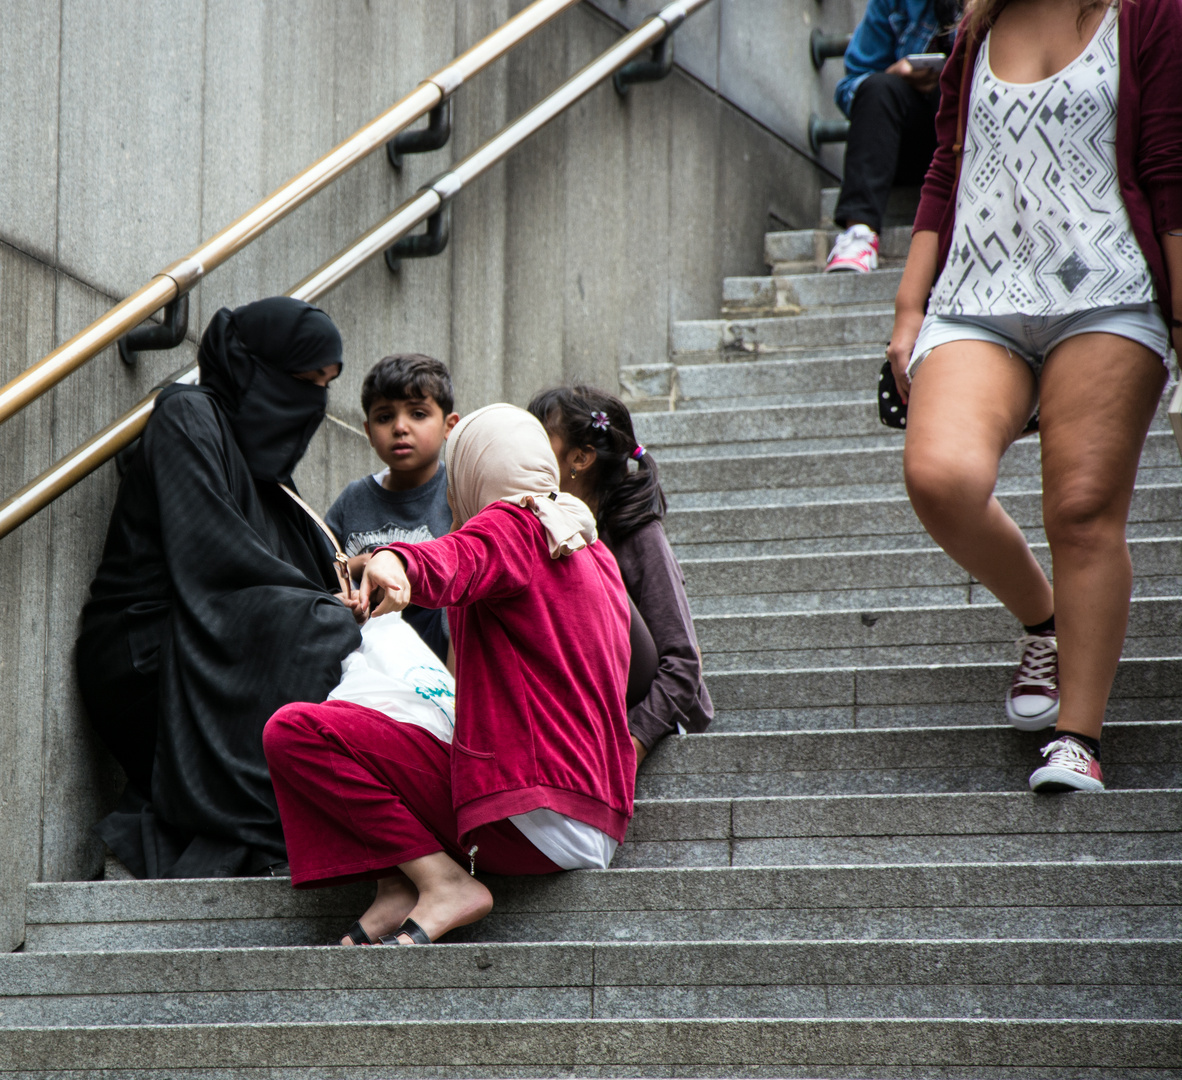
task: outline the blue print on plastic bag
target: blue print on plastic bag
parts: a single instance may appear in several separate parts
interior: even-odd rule
[[[409,669],[406,673],[406,680],[412,684],[416,694],[437,708],[447,720],[450,727],[454,730],[454,717],[455,701],[454,690],[445,676],[439,669],[424,665]]]

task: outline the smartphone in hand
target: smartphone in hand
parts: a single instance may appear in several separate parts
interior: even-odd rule
[[[947,58],[945,53],[917,53],[907,55],[905,58],[916,71],[926,70],[941,71]]]

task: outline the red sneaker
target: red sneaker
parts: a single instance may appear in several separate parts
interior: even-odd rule
[[[1017,643],[1022,650],[1020,663],[1005,698],[1005,712],[1010,723],[1019,730],[1034,731],[1053,726],[1058,721],[1059,707],[1057,638],[1053,633],[1044,635],[1024,635]]]
[[[824,272],[869,272],[878,268],[878,235],[866,225],[857,224],[838,234],[835,244],[829,255]]]
[[[1044,793],[1075,791],[1104,791],[1100,764],[1087,747],[1068,736],[1050,742],[1040,753],[1049,759],[1047,763],[1034,771],[1029,778],[1030,789],[1035,792]]]

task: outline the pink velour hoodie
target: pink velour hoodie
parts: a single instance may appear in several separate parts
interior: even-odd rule
[[[501,502],[488,506],[455,531],[434,541],[388,546],[404,560],[414,603],[428,607],[446,607],[456,656],[457,706],[451,759],[452,795],[462,839],[477,826],[545,807],[598,828],[622,842],[633,808],[635,757],[626,721],[625,689],[630,658],[628,598],[614,559],[601,541],[556,560],[550,557],[545,530],[531,511]]]

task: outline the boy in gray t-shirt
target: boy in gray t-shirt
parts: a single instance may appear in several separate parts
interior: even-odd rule
[[[441,362],[421,354],[398,354],[385,357],[372,368],[363,382],[362,399],[367,437],[386,469],[348,484],[325,516],[349,558],[350,574],[358,580],[373,550],[393,542],[417,542],[434,539],[451,531],[452,516],[446,493],[446,474],[439,461],[443,443],[460,417],[453,410],[453,390],[448,369]],[[446,662],[449,641],[445,612],[408,606],[402,614],[438,656]]]

